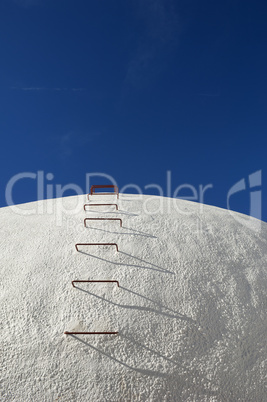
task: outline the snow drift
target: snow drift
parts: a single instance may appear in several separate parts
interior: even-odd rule
[[[1,331],[1,400],[8,401],[257,401],[265,401],[266,347],[266,308],[267,225],[263,222],[260,234],[239,223],[245,216],[234,214],[240,219],[236,220],[226,210],[205,206],[186,201],[176,200],[177,209],[169,198],[133,195],[122,195],[118,201],[119,211],[113,207],[84,210],[85,196],[71,197],[21,205],[26,214],[14,213],[10,207],[0,209],[1,231],[1,300],[0,309]],[[82,247],[80,252],[75,251],[75,243],[108,242],[118,244],[119,252],[113,247]],[[64,331],[118,331],[119,335],[64,335]],[[70,284],[74,279],[119,280],[120,287],[113,283],[77,283],[75,288]],[[121,217],[122,229],[117,221],[88,221],[86,229],[83,225],[84,217]],[[92,201],[115,202],[115,198],[95,195]],[[70,213],[71,208],[77,203],[76,214]],[[36,213],[27,214],[28,209],[36,209]]]

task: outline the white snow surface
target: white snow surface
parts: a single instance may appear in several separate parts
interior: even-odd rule
[[[0,209],[1,234],[0,239],[1,261],[0,313],[1,331],[0,365],[1,369],[1,401],[229,401],[266,401],[266,308],[267,224],[262,222],[262,231],[258,233],[239,222],[247,216],[235,213],[232,217],[227,210],[182,200],[175,201],[180,210],[174,206],[172,199],[154,196],[124,195],[118,199],[119,211],[112,207],[91,207],[90,211],[84,212],[85,195],[19,205],[23,211],[38,207],[38,212],[28,215],[14,213],[11,207]],[[118,331],[119,335],[64,335],[64,331]],[[85,246],[76,251],[74,243],[109,242],[118,244],[119,252],[112,246]],[[110,217],[122,219],[123,227],[116,221],[88,221],[85,229],[83,222],[84,217]],[[119,280],[120,288],[114,283],[78,283],[73,287],[70,281],[75,280]],[[114,196],[95,195],[90,202],[117,202]],[[75,215],[67,211],[77,204]]]

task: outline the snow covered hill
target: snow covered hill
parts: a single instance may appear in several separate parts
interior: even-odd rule
[[[87,212],[83,211],[86,196],[70,197],[21,205],[26,214],[15,214],[10,207],[0,209],[1,234],[0,239],[1,261],[0,315],[1,327],[1,400],[7,401],[266,401],[266,309],[267,224],[263,223],[261,234],[239,223],[244,216],[236,213],[237,221],[225,210],[204,205],[201,213],[199,204],[177,199],[175,206],[171,199],[153,196],[121,195],[118,201],[119,211],[113,207],[92,207]],[[119,335],[64,335],[64,331],[118,331]],[[118,221],[87,221],[84,228],[84,217],[110,217],[122,219],[122,228]],[[117,243],[119,251],[113,246],[82,246],[76,252],[75,243]],[[78,283],[73,287],[72,280],[118,280],[120,287],[115,283]],[[94,195],[91,202],[116,202],[115,197]],[[75,215],[70,211],[77,203]],[[35,213],[27,214],[31,209],[36,209]]]

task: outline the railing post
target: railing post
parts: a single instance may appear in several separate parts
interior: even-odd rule
[[[113,194],[117,194],[117,200],[119,197],[119,193],[118,186],[114,185],[92,185],[90,190],[90,194],[92,195],[94,194],[98,194],[95,191],[95,189],[104,188],[113,188],[114,190]],[[109,195],[113,193],[111,193],[99,193],[99,195]],[[88,195],[88,200],[89,198],[89,193]]]
[[[118,218],[85,218],[84,221],[84,227],[86,227],[86,222],[87,220],[91,220],[96,221],[101,220],[108,221],[106,220],[111,221],[120,221],[120,227],[122,227],[122,219]]]
[[[115,243],[79,243],[75,244],[75,247],[78,252],[78,246],[97,246],[101,245],[106,246],[104,245],[115,246],[118,253],[119,249],[118,251],[118,245]]]

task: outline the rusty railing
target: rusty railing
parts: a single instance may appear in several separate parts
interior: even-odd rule
[[[113,283],[117,283],[118,288],[119,286],[119,282],[116,280],[73,280],[72,282],[72,286],[75,287],[74,283],[79,282],[79,283],[82,282],[82,283],[86,282],[93,283],[91,282],[96,283],[94,282],[99,283],[107,283],[105,282],[110,283],[110,282]]]
[[[89,206],[87,207],[91,206],[89,207],[94,206],[115,206],[117,211],[118,209],[118,205],[116,204],[84,204],[84,211],[86,211],[86,207]]]
[[[122,219],[118,218],[85,218],[84,221],[84,227],[86,227],[86,222],[87,220],[91,220],[95,221],[102,220],[100,221],[104,220],[107,221],[105,220],[112,221],[120,221],[120,227],[122,227]]]
[[[119,197],[119,191],[117,186],[115,185],[92,185],[90,190],[90,194],[88,194],[88,198],[89,200],[89,195],[97,194],[102,195],[108,195],[117,194],[117,200]],[[99,189],[101,188],[113,188],[114,190],[114,192],[98,193],[95,192],[95,189]]]
[[[115,246],[118,253],[119,249],[118,251],[118,245],[115,243],[79,243],[75,244],[75,247],[78,252],[78,246],[95,246],[104,245]]]

